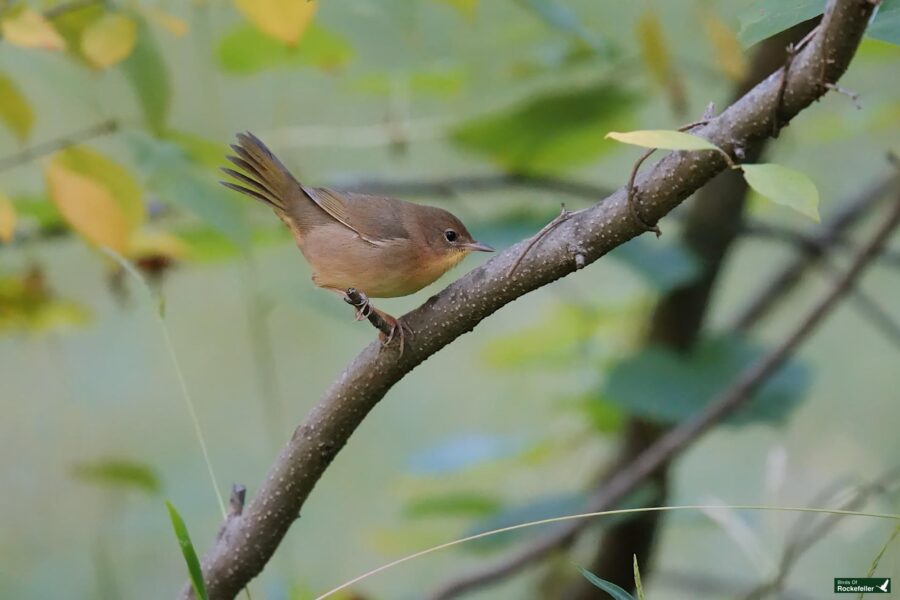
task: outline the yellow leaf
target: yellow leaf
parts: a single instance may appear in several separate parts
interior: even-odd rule
[[[147,18],[177,37],[183,36],[188,32],[189,28],[188,24],[182,19],[155,7],[147,7],[142,9]]]
[[[298,42],[309,25],[318,6],[318,0],[234,0],[236,6],[248,20],[264,33],[282,42],[288,46],[295,46]]]
[[[0,192],[0,242],[11,242],[16,224],[16,215],[14,207],[10,199]]]
[[[122,14],[107,14],[86,27],[82,34],[81,41],[81,50],[88,62],[98,68],[107,68],[127,58],[134,49],[136,42],[137,26],[134,20]]]
[[[77,232],[92,244],[108,247],[120,253],[127,252],[132,233],[144,217],[144,208],[140,196],[140,189],[128,173],[119,165],[97,153],[83,148],[69,148],[55,154],[45,168],[44,174],[51,197],[64,220]]]
[[[714,150],[721,151],[718,147],[702,137],[687,133],[674,130],[637,130],[629,132],[608,132],[605,137],[624,143],[649,148],[654,148],[672,150]]]
[[[137,231],[132,237],[127,255],[130,258],[139,258],[154,255],[161,255],[169,258],[184,259],[190,252],[190,247],[184,240],[170,233],[157,231]]]
[[[670,60],[670,52],[666,44],[662,26],[658,16],[655,12],[647,12],[642,15],[637,24],[637,37],[641,50],[643,60],[651,75],[661,87],[667,91],[672,109],[677,114],[683,114],[687,110],[685,93],[679,76],[673,64]]]
[[[713,48],[716,64],[725,76],[734,81],[739,81],[745,73],[747,66],[746,56],[735,32],[717,16],[704,10],[703,21],[706,36]]]
[[[20,92],[13,81],[0,72],[0,120],[6,123],[20,141],[24,141],[28,138],[34,119],[34,114],[27,100]]]
[[[16,12],[11,16],[3,20],[0,24],[0,31],[7,42],[27,48],[35,48],[53,50],[61,50],[65,48],[65,42],[49,21],[40,13],[30,9],[26,8]]]

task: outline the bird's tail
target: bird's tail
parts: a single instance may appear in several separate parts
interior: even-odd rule
[[[281,212],[286,210],[287,199],[291,197],[293,192],[299,188],[299,184],[276,156],[268,149],[264,143],[250,132],[237,134],[238,143],[230,146],[237,155],[230,155],[226,158],[240,170],[223,167],[222,171],[235,179],[243,185],[221,180],[222,185],[258,200]]]

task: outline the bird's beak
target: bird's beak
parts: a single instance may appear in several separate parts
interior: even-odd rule
[[[480,242],[475,241],[463,245],[463,247],[470,251],[490,252],[494,252],[496,250],[491,246]]]

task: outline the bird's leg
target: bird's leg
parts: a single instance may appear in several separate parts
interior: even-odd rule
[[[396,337],[399,341],[401,356],[404,349],[405,341],[406,325],[396,318],[372,306],[367,296],[355,288],[349,288],[344,295],[344,301],[356,308],[357,320],[367,319],[375,327],[379,330],[379,338],[383,346],[388,346]]]

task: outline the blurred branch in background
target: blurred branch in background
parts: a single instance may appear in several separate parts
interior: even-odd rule
[[[657,571],[653,577],[662,589],[678,589],[692,593],[700,597],[731,597],[739,590],[747,590],[739,597],[743,600],[758,600],[775,595],[782,600],[813,600],[814,596],[787,586],[787,578],[802,557],[840,522],[845,515],[835,514],[820,515],[805,513],[800,515],[786,533],[777,570],[769,580],[761,584],[750,584],[745,581],[737,581],[720,578],[708,573],[690,573],[666,571]],[[810,500],[809,506],[833,506],[839,510],[856,510],[873,497],[895,491],[900,475],[900,469],[892,469],[881,477],[849,487],[845,485],[826,490]]]
[[[873,206],[883,199],[888,193],[900,187],[900,176],[893,175],[864,189],[858,197],[846,201],[821,227],[818,231],[805,239],[803,244],[798,245],[800,253],[785,265],[752,298],[733,320],[731,327],[740,331],[745,331],[752,327],[780,301],[786,298],[789,293],[795,289],[802,280],[808,268],[815,265],[831,248],[842,243],[846,232],[863,218]]]
[[[837,525],[842,520],[842,515],[833,514],[818,517],[806,515],[802,515],[790,531],[781,555],[777,571],[770,580],[752,588],[743,596],[743,600],[759,600],[776,594],[781,597],[788,576],[801,557]],[[885,493],[895,486],[900,476],[900,469],[895,468],[875,480],[858,485],[849,491],[849,497],[837,506],[842,510],[854,510],[863,505],[871,496]],[[821,504],[813,500],[814,505]]]
[[[589,500],[584,508],[587,513],[613,509],[624,497],[669,464],[671,460],[692,444],[713,427],[748,401],[756,390],[785,363],[787,359],[814,330],[845,295],[851,290],[866,267],[881,250],[900,221],[900,195],[890,207],[890,213],[869,241],[858,253],[843,275],[805,315],[782,343],[768,354],[747,367],[731,385],[696,416],[666,431],[629,463],[615,472]],[[462,577],[450,581],[428,596],[429,600],[447,600],[506,577],[568,546],[591,523],[579,520],[563,526],[529,546],[499,562],[485,566]]]
[[[511,301],[587,265],[643,232],[628,210],[625,190],[621,189],[608,198],[574,214],[551,232],[527,255],[513,277],[505,275],[528,244],[528,240],[517,243],[447,287],[421,307],[403,317],[413,335],[403,355],[374,341],[353,360],[297,429],[269,471],[258,492],[241,516],[228,523],[220,539],[213,543],[203,559],[204,578],[211,598],[233,598],[268,562],[316,484],[347,440],[388,390],[416,366]],[[832,0],[827,7],[820,31],[794,59],[789,70],[768,78],[695,133],[730,154],[740,153],[781,126],[829,90],[824,84],[834,82],[843,74],[854,55],[875,7],[869,0]],[[629,469],[618,472],[593,502],[605,506],[613,504],[703,432],[735,409],[766,377],[776,370],[845,291],[876,252],[900,215],[897,209],[891,219],[857,257],[852,268],[780,348],[751,366],[731,389],[695,419],[670,431],[640,456]],[[719,151],[670,153],[639,179],[643,217],[655,223],[728,166]],[[181,595],[188,599],[192,592],[188,584]]]

